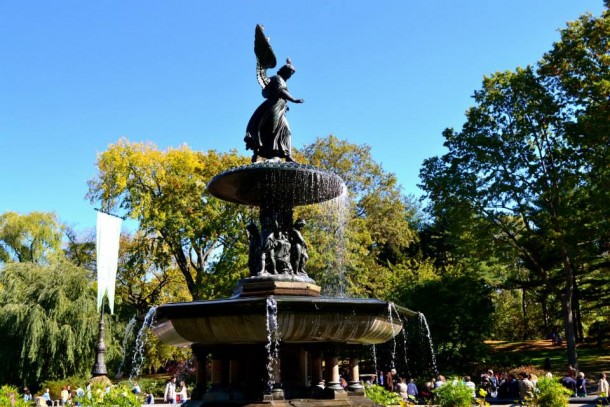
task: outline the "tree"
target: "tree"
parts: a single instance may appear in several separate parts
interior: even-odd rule
[[[309,164],[334,172],[343,179],[347,187],[347,195],[332,203],[299,208],[297,213],[308,221],[306,239],[317,244],[311,245],[308,268],[316,280],[331,285],[342,285],[341,280],[346,280],[348,285],[347,291],[354,295],[387,298],[394,282],[392,266],[407,260],[401,257],[404,250],[416,240],[416,234],[410,223],[416,216],[414,208],[403,194],[394,174],[388,173],[372,158],[370,146],[352,144],[332,136],[319,138],[310,145],[304,147],[301,152]],[[327,290],[334,294],[345,294],[343,287]],[[328,219],[328,213],[335,214],[334,219]],[[344,275],[336,276],[337,270]]]
[[[117,295],[120,299],[126,311],[131,315],[135,314],[142,317],[147,313],[151,306],[169,302],[188,301],[190,295],[184,284],[184,279],[180,271],[176,266],[171,255],[161,239],[148,237],[138,232],[133,235],[122,234],[120,244],[117,275]]]
[[[610,92],[610,57],[608,51],[610,33],[609,14],[607,10],[600,19],[586,16],[568,25],[562,32],[562,39],[541,63],[538,72],[531,67],[493,74],[483,80],[483,88],[474,94],[476,105],[468,110],[466,122],[460,133],[448,128],[444,133],[448,154],[426,160],[421,171],[422,186],[432,203],[432,215],[455,214],[454,208],[463,208],[485,222],[489,231],[487,242],[499,241],[509,245],[518,253],[520,261],[545,288],[556,292],[562,303],[569,362],[576,363],[574,303],[578,271],[587,256],[583,251],[589,242],[608,242],[607,202],[610,197],[607,178],[597,176],[608,173],[608,103]],[[580,144],[581,135],[594,146]],[[451,222],[460,222],[459,217],[453,216]]]
[[[485,351],[483,340],[487,338],[490,331],[492,318],[494,311],[491,295],[492,291],[490,286],[475,276],[455,268],[451,269],[441,275],[415,280],[398,288],[395,297],[402,304],[412,309],[419,309],[424,311],[428,321],[433,341],[437,348],[437,360],[444,369],[458,369],[463,368],[464,364],[477,360]]]
[[[245,260],[232,249],[242,243],[245,226],[248,215],[245,209],[210,196],[206,190],[206,184],[215,175],[225,169],[246,163],[246,159],[233,152],[226,154],[220,154],[212,150],[207,152],[195,152],[185,146],[160,152],[154,144],[134,143],[123,139],[112,145],[97,158],[98,174],[89,181],[89,199],[93,202],[99,202],[104,209],[126,211],[126,215],[138,221],[140,233],[160,239],[173,257],[182,274],[187,287],[193,299],[213,298],[230,292],[233,284],[246,273]],[[220,276],[217,272],[217,264],[231,262],[230,274]]]
[[[99,317],[96,311],[96,297],[92,286],[86,275],[86,271],[62,259],[53,259],[48,264],[26,263],[7,263],[0,272],[0,332],[0,376],[4,382],[19,384],[26,383],[37,383],[42,378],[60,378],[72,375],[88,375],[94,359],[94,347],[97,337]]]
[[[33,212],[23,215],[13,212],[6,212],[0,215],[0,262],[31,262],[40,263],[48,260],[49,255],[60,251],[63,228],[58,221],[55,213]]]

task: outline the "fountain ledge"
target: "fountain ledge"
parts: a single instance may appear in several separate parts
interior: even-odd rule
[[[402,316],[407,317],[418,315],[413,311],[384,301],[373,299],[364,299],[302,296],[272,296],[277,304],[278,334],[282,343],[295,343],[378,344],[387,342],[400,332],[402,324],[399,319],[389,317],[390,309]],[[264,344],[268,342],[268,333],[266,329],[267,313],[267,297],[243,297],[241,298],[166,304],[157,308],[156,322],[152,328],[156,335],[165,343],[176,346],[235,344]]]

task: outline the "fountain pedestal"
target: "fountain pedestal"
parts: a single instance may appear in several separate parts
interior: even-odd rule
[[[311,296],[320,296],[321,288],[313,282],[299,281],[287,281],[263,279],[259,280],[253,279],[245,279],[239,282],[234,292],[234,297],[255,297],[275,295]]]

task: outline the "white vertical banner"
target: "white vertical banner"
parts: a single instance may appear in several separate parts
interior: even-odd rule
[[[98,211],[97,220],[96,248],[98,285],[97,300],[97,310],[100,311],[102,304],[103,297],[107,293],[111,314],[113,314],[114,308],[115,285],[119,251],[119,244],[122,220],[121,218],[103,213]]]

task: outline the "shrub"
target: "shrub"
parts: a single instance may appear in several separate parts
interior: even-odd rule
[[[79,386],[85,388],[86,384],[89,380],[89,377],[71,376],[63,379],[53,380],[46,380],[40,384],[40,392],[42,395],[46,388],[50,388],[50,395],[53,400],[56,400],[60,398],[60,394],[63,386],[71,385],[72,391],[75,391]]]
[[[542,377],[545,373],[545,371],[539,368],[532,365],[522,365],[524,366],[519,366],[512,369],[507,372],[510,374],[512,374],[517,378],[521,377],[526,374],[534,375],[536,377]]]
[[[400,405],[403,399],[396,393],[386,390],[382,386],[376,385],[370,385],[365,387],[365,395],[377,405],[381,406]]]
[[[111,406],[120,407],[140,407],[143,402],[142,398],[132,393],[130,388],[120,385],[114,386],[107,392],[103,386],[99,385],[93,385],[91,389],[91,398],[86,394],[82,397],[77,397],[76,400],[82,404],[91,407]]]
[[[154,396],[158,397],[164,394],[165,386],[168,379],[160,377],[158,378],[144,378],[142,377],[137,380],[140,386],[143,395],[144,394],[150,393]],[[129,380],[120,381],[119,385],[132,389],[134,382]]]
[[[551,378],[544,377],[539,379],[537,386],[538,390],[533,400],[528,401],[528,406],[535,407],[567,407],[569,402],[569,398],[573,392],[566,388],[559,382]]]
[[[473,400],[473,396],[472,389],[466,386],[464,383],[455,380],[433,390],[435,397],[435,403],[442,407],[471,407]]]
[[[16,407],[27,407],[29,404],[23,401],[22,395],[18,391],[17,387],[7,385],[3,385],[5,386],[0,387],[0,406],[9,406],[13,405]],[[11,403],[14,399],[14,404]]]

